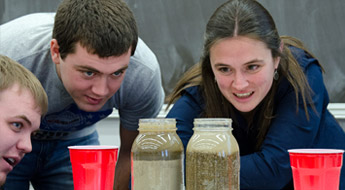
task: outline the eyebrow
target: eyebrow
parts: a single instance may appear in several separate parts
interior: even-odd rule
[[[30,126],[32,125],[31,121],[24,115],[21,115],[17,116],[17,117],[22,119],[26,121]]]
[[[252,59],[254,60],[251,60],[243,64],[244,65],[246,65],[259,62],[263,62],[263,60],[256,59]],[[228,64],[222,63],[217,63],[214,65],[218,67],[221,66],[230,66]]]
[[[96,69],[92,68],[93,67],[83,66],[76,66],[76,68],[81,69],[88,70],[93,72],[102,73]],[[113,72],[113,73],[121,71],[128,69],[128,66],[129,65],[125,66]]]

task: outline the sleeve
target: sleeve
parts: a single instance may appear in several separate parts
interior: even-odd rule
[[[318,135],[321,120],[324,110],[328,103],[328,95],[323,81],[322,72],[316,60],[312,58],[304,57],[303,61],[308,63],[305,69],[305,73],[310,86],[313,92],[312,99],[315,107],[315,111],[310,104],[308,106],[309,120],[307,119],[301,98],[299,98],[298,112],[296,106],[296,99],[294,91],[291,87],[282,95],[277,103],[276,117],[272,121],[271,126],[267,134],[260,151],[249,155],[241,156],[241,166],[240,173],[241,189],[280,189],[287,185],[292,179],[292,172],[289,159],[288,149],[297,148],[308,148],[312,147]]]
[[[159,65],[155,55],[144,43],[143,41],[139,40],[135,54],[132,58],[124,80],[120,89],[115,96],[115,101],[119,103],[118,108],[122,127],[131,130],[137,130],[139,118],[155,118],[159,113],[164,102],[165,95],[161,80],[161,74]]]
[[[194,118],[198,118],[202,112],[202,108],[199,100],[193,94],[193,92],[196,93],[197,89],[196,87],[192,87],[186,91],[183,92],[181,96],[175,103],[169,112],[166,117],[169,118],[176,118],[177,133],[179,136],[183,144],[184,148],[185,152],[186,151],[187,145],[189,141],[189,140],[193,134],[193,130],[192,130],[194,126],[193,121],[194,123]],[[192,89],[192,94],[191,92]]]
[[[159,81],[162,79],[155,77],[150,83],[145,90],[138,86],[138,91],[143,90],[143,93],[138,93],[136,97],[133,101],[131,105],[126,105],[126,107],[119,110],[120,120],[123,127],[129,130],[137,130],[138,124],[139,119],[144,118],[155,118],[159,113],[161,109],[164,102],[164,91]]]

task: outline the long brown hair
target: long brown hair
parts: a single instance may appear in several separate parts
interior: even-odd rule
[[[301,96],[306,116],[309,120],[307,105],[312,104],[311,100],[312,92],[302,69],[290,51],[289,46],[293,46],[304,50],[312,56],[313,56],[305,47],[302,42],[295,38],[286,36],[279,36],[273,19],[267,10],[255,0],[230,0],[219,7],[213,14],[209,20],[206,27],[203,55],[199,63],[190,68],[184,75],[177,84],[171,95],[167,97],[169,105],[175,102],[180,96],[181,91],[188,87],[199,85],[202,91],[205,102],[204,117],[229,117],[231,118],[235,109],[231,104],[222,94],[214,80],[215,77],[212,71],[210,60],[210,49],[219,40],[236,36],[244,36],[264,42],[271,51],[273,58],[281,57],[277,71],[281,77],[277,80],[274,80],[270,90],[260,104],[260,111],[254,110],[255,114],[259,114],[256,121],[258,123],[257,144],[256,150],[259,149],[270,127],[271,121],[274,117],[274,99],[277,87],[283,76],[287,79],[294,89],[296,98],[296,111],[298,111],[299,95]],[[252,117],[247,117],[248,124],[251,126],[253,119]]]

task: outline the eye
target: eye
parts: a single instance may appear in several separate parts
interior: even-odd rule
[[[120,76],[125,72],[122,70],[119,71],[117,71],[113,73],[113,76],[119,77]]]
[[[247,69],[250,71],[255,71],[259,69],[261,67],[258,65],[248,65]]]
[[[218,70],[219,71],[222,73],[229,73],[233,71],[229,68],[227,67],[226,67],[219,67]]]
[[[90,71],[85,71],[83,72],[85,76],[90,77],[94,76],[96,74],[94,72]]]
[[[14,122],[10,123],[11,125],[12,127],[13,125],[14,130],[19,131],[22,127],[23,129],[23,124],[19,122]]]

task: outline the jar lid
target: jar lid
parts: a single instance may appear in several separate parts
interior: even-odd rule
[[[137,130],[142,131],[142,130],[146,131],[150,131],[165,130],[170,130],[175,131],[176,129],[176,119],[172,118],[144,118],[139,120],[139,129]]]
[[[232,123],[232,119],[228,118],[195,118],[194,121],[194,128],[217,128],[217,129],[221,128],[232,129],[231,125]]]

